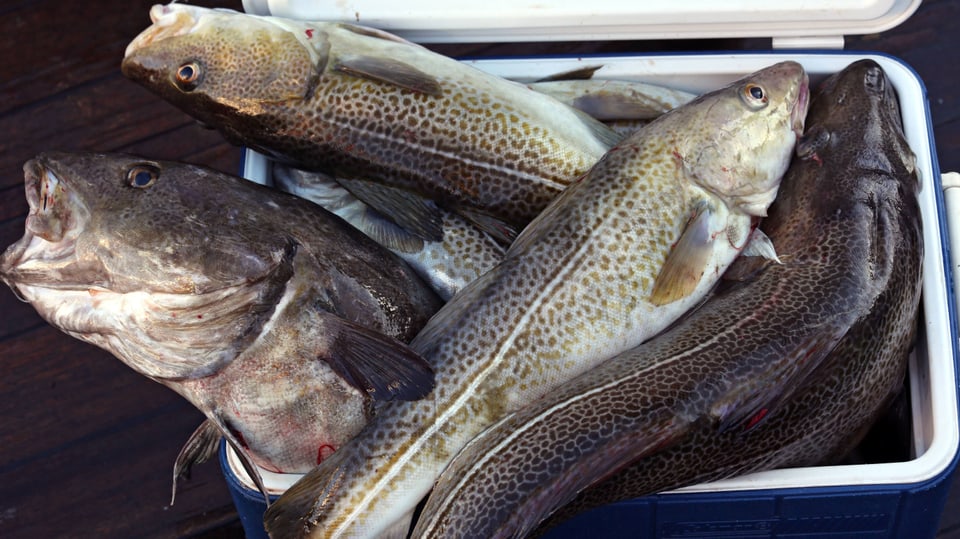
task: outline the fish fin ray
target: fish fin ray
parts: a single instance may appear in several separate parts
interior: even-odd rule
[[[243,443],[237,439],[237,435],[238,431],[229,424],[223,417],[215,416],[211,421],[216,428],[218,428],[225,441],[234,451],[247,475],[254,483],[258,490],[262,495],[268,508],[271,504],[270,496],[267,490],[257,467],[251,459],[248,454]]]
[[[434,381],[433,371],[429,365],[418,353],[402,342],[365,327],[337,318],[338,329],[334,344],[330,348],[333,352],[322,358],[340,376],[353,387],[365,392],[374,400],[416,400],[424,397],[432,390]]]
[[[592,79],[595,73],[605,65],[600,64],[598,65],[586,66],[573,69],[566,71],[553,74],[536,80],[537,83],[558,81],[581,80],[587,80]]]
[[[264,526],[269,536],[282,538],[307,537],[314,523],[329,511],[328,500],[336,499],[336,494],[345,481],[345,477],[354,456],[350,451],[352,444],[348,442],[301,478],[288,489],[265,511],[263,519]]]
[[[311,201],[336,214],[387,248],[406,253],[416,253],[424,248],[424,239],[405,229],[389,218],[359,199],[331,176],[320,172],[310,172],[279,164],[274,164],[273,171],[274,186],[283,191]]]
[[[478,229],[491,237],[496,241],[503,245],[509,245],[516,239],[518,232],[515,227],[498,218],[474,209],[465,207],[459,207],[454,211]]]
[[[173,481],[170,505],[174,505],[178,481],[182,478],[189,478],[192,466],[206,462],[216,454],[222,435],[216,423],[207,418],[190,436],[179,453],[175,461],[173,473]]]
[[[337,182],[359,200],[407,232],[427,241],[441,241],[443,237],[443,228],[442,211],[434,202],[410,191],[391,187],[363,179],[352,178],[347,175],[337,175]]]
[[[391,33],[375,28],[342,22],[335,25],[340,28],[362,36],[370,37],[392,42],[410,45],[420,48],[426,48],[421,45],[410,41]]]
[[[729,288],[724,285],[733,282],[745,282],[753,280],[763,271],[772,264],[783,264],[780,259],[771,240],[759,229],[754,229],[746,246],[741,253],[730,265],[722,276],[724,282],[717,288],[717,292]]]
[[[624,134],[618,132],[601,121],[589,115],[588,113],[576,108],[569,106],[570,109],[590,131],[595,138],[608,149],[613,148],[625,138]]]
[[[426,240],[400,226],[372,208],[368,208],[355,217],[354,227],[355,226],[380,244],[389,249],[404,253],[416,253],[423,250]]]
[[[438,97],[443,95],[442,86],[436,78],[410,65],[394,59],[358,55],[356,56],[342,56],[332,69],[336,71],[348,75],[394,86],[417,93]]]
[[[778,264],[782,263],[778,256],[775,248],[772,242],[768,236],[757,227],[752,232],[749,240],[746,246],[741,252],[741,256],[754,257],[758,257],[772,261]]]
[[[704,203],[697,208],[676,243],[670,251],[654,283],[650,297],[650,302],[657,306],[664,305],[683,298],[691,294],[700,281],[709,260],[713,240],[709,225],[713,211]]]

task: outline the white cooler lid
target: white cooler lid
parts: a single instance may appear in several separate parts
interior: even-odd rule
[[[795,4],[765,0],[712,1],[700,0],[608,0],[601,2],[577,0],[443,0],[242,0],[246,13],[311,20],[344,21],[379,28],[418,42],[490,42],[723,38],[744,37],[770,37],[774,38],[819,37],[837,38],[845,35],[876,33],[892,28],[906,19],[919,7],[921,0],[808,0]]]

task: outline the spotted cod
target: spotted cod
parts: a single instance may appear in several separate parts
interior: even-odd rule
[[[185,454],[202,453],[206,443],[222,434],[257,466],[277,472],[306,472],[357,432],[372,414],[374,400],[417,399],[428,393],[433,383],[430,366],[406,345],[443,303],[430,288],[401,260],[335,216],[308,202],[208,168],[116,154],[44,153],[24,165],[26,197],[30,208],[22,239],[8,247],[0,258],[0,278],[52,325],[74,337],[108,350],[134,370],[175,390],[203,412],[208,419],[185,449]]]
[[[463,215],[501,240],[509,240],[568,184],[586,172],[622,136],[586,114],[522,85],[487,73],[379,30],[349,24],[294,20],[179,4],[156,5],[149,11],[153,23],[130,43],[122,63],[123,73],[207,125],[216,128],[231,142],[252,148],[276,160],[299,168],[327,173],[368,204],[423,239],[440,240],[442,220],[433,206],[406,203],[395,191],[410,190]]]
[[[783,263],[765,265],[742,259],[733,266],[746,277],[722,291],[669,331],[575,379],[476,437],[446,469],[425,507],[413,537],[525,537],[543,520],[588,487],[601,484],[561,511],[563,516],[596,505],[758,470],[819,464],[844,454],[856,444],[901,388],[917,322],[921,281],[921,222],[915,193],[919,187],[913,156],[903,136],[895,91],[875,61],[857,61],[822,84],[812,101],[805,135],[763,227]],[[623,475],[601,482],[636,461]]]
[[[497,420],[619,352],[653,336],[702,299],[731,261],[745,249],[756,221],[772,202],[804,121],[807,105],[807,75],[798,63],[786,62],[771,66],[664,115],[607,153],[585,177],[571,186],[522,232],[498,265],[462,290],[435,315],[411,344],[434,368],[437,383],[429,396],[415,403],[383,403],[374,419],[356,437],[285,492],[265,514],[265,526],[273,537],[363,537],[406,536],[413,510],[447,464],[468,441]],[[751,245],[762,253],[765,238],[755,235]]]

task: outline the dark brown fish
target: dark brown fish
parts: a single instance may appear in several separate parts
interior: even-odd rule
[[[25,164],[26,195],[30,206],[24,236],[0,256],[0,278],[52,325],[77,338],[107,349],[136,371],[174,389],[201,410],[224,436],[266,470],[304,473],[357,432],[371,415],[373,399],[417,399],[432,389],[432,371],[406,344],[442,303],[405,263],[318,205],[203,167],[118,155],[46,153]],[[212,434],[207,424],[185,451],[202,455]]]
[[[534,531],[544,518],[573,499],[563,516],[597,505],[761,469],[818,464],[851,448],[901,387],[915,332],[920,293],[922,244],[914,157],[903,137],[896,95],[878,64],[861,60],[823,83],[810,108],[805,139],[763,226],[783,263],[770,265],[741,259],[746,279],[719,292],[702,307],[665,334],[600,366],[502,421],[469,444],[444,473],[424,509],[414,537],[522,537]]]

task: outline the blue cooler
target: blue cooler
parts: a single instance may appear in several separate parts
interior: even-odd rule
[[[882,32],[907,18],[920,4],[919,0],[808,0],[799,12],[775,2],[752,0],[730,3],[677,0],[666,2],[552,2],[523,6],[512,0],[486,0],[481,3],[449,0],[441,7],[433,0],[405,0],[399,10],[394,3],[377,0],[347,0],[336,2],[281,0],[243,0],[247,12],[319,20],[343,20],[380,28],[419,42],[464,42],[745,37],[773,37],[773,51],[759,53],[619,55],[582,57],[510,58],[469,61],[476,67],[507,78],[528,81],[582,67],[603,65],[594,78],[638,80],[696,93],[714,89],[765,66],[788,59],[802,63],[809,74],[812,86],[858,59],[871,58],[881,65],[898,92],[906,137],[916,155],[922,183],[920,198],[925,243],[922,317],[917,347],[909,365],[913,444],[909,456],[896,462],[774,470],[695,486],[602,507],[580,515],[550,532],[549,537],[824,537],[934,537],[945,502],[958,455],[957,331],[952,269],[960,265],[960,218],[949,235],[945,202],[960,211],[960,175],[939,173],[925,87],[914,71],[898,59],[884,55],[843,51],[843,34]],[[265,505],[229,449],[221,449],[221,464],[248,538],[266,537],[261,521]],[[244,160],[244,177],[267,184],[269,163],[263,156],[247,150]],[[280,494],[299,477],[262,472],[270,492]]]

